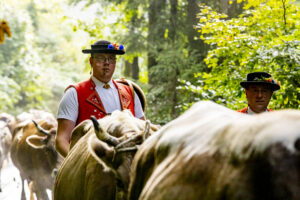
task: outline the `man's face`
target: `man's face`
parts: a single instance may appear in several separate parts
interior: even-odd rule
[[[109,81],[112,77],[115,69],[116,61],[116,56],[113,54],[96,53],[91,57],[90,62],[92,68],[93,76],[94,76],[99,80],[105,83]]]
[[[245,90],[247,99],[248,100],[248,104],[251,109],[252,110],[257,113],[260,113],[265,111],[266,110],[273,93],[273,91],[266,85],[258,85],[252,84],[254,85],[250,85],[248,89]]]

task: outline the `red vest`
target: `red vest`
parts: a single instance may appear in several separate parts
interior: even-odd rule
[[[237,112],[243,113],[247,113],[247,109],[248,107],[244,108],[240,110],[237,110]]]
[[[243,113],[247,114],[247,111],[248,107],[246,107],[240,110],[237,110],[237,112]],[[270,112],[270,111],[274,111],[270,109],[266,109]]]
[[[89,79],[89,80],[78,83],[74,85],[70,85],[67,89],[71,87],[73,87],[76,89],[77,93],[78,102],[79,106],[78,111],[78,117],[76,123],[76,125],[85,120],[90,118],[93,115],[98,119],[102,118],[107,115],[107,114],[104,107],[102,102],[95,88],[96,86],[92,79]],[[130,87],[121,83],[118,83],[113,80],[113,82],[117,89],[118,90],[121,107],[122,110],[127,109],[129,109],[135,117],[133,95]]]

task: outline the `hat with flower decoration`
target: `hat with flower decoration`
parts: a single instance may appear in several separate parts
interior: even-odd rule
[[[240,82],[240,84],[242,87],[247,89],[251,84],[262,84],[270,86],[271,90],[275,91],[280,89],[280,85],[279,82],[273,79],[272,79],[270,74],[265,72],[255,72],[247,74],[247,80],[245,81]]]
[[[103,53],[116,54],[120,55],[125,54],[124,46],[121,44],[112,43],[108,41],[104,40],[100,40],[91,45],[91,49],[86,49],[82,50],[82,52],[87,54],[92,53]]]

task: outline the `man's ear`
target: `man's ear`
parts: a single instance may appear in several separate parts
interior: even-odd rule
[[[246,98],[248,98],[248,94],[247,96],[248,91],[249,90],[245,89]]]
[[[90,64],[92,65],[93,61],[91,56],[89,59]]]

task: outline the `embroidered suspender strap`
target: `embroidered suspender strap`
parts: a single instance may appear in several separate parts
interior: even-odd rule
[[[126,86],[127,84],[130,88],[132,93],[133,99],[134,101],[135,96],[135,92],[133,84],[133,82],[122,77],[121,79],[120,77],[120,81],[124,83],[126,83]]]
[[[133,85],[131,81],[129,80],[127,80],[127,81],[132,92],[133,97],[133,101],[135,98],[135,93]]]
[[[121,78],[114,81],[121,83],[122,83],[129,86],[131,89],[133,97],[134,99],[135,93],[136,93],[139,98],[140,101],[142,106],[143,111],[145,112],[146,106],[146,98],[144,93],[142,89],[135,83],[129,80],[124,78]]]

